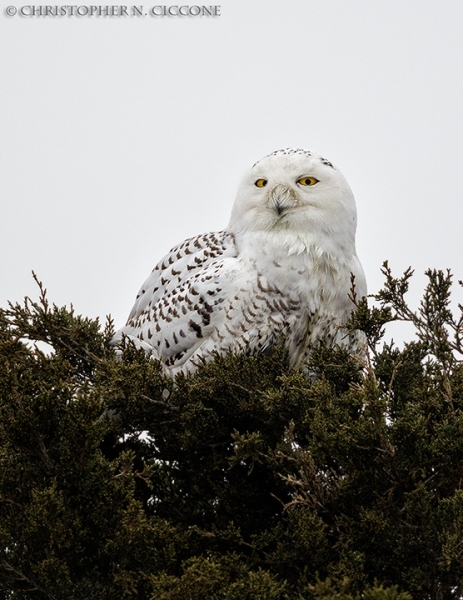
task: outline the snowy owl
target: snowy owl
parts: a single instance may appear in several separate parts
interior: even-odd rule
[[[312,348],[323,339],[330,345],[339,345],[355,352],[360,350],[362,335],[348,334],[340,325],[346,321],[354,307],[349,295],[353,273],[358,296],[366,295],[365,276],[355,250],[356,214],[355,200],[346,179],[331,162],[312,152],[300,149],[282,149],[268,155],[253,165],[240,184],[228,226],[222,231],[197,235],[174,247],[156,266],[139,291],[126,325],[116,333],[112,341],[117,345],[125,336],[159,360],[168,375],[192,372],[201,364],[229,350],[238,353],[255,354],[281,343],[287,348],[292,368],[302,368],[307,361]]]

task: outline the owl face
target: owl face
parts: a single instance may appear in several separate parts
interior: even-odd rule
[[[347,182],[340,172],[330,162],[318,155],[305,150],[286,149],[272,153],[255,164],[241,182],[233,209],[230,227],[233,231],[292,231],[302,235],[308,231],[344,232],[344,235],[355,236],[356,212],[354,197]]]

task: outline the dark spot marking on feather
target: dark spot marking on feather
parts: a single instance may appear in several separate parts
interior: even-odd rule
[[[259,290],[266,293],[271,292],[276,292],[277,290],[277,288],[271,286],[269,282],[267,280],[267,288],[263,288],[265,287],[261,284],[260,279],[261,275],[259,274],[258,276],[257,283]]]
[[[237,339],[239,338],[235,339],[235,343],[237,344],[240,351],[244,350],[243,349],[243,346],[239,339]]]
[[[181,360],[185,353],[186,352],[182,351],[164,361],[167,366],[172,366],[177,362]]]
[[[235,334],[233,333],[226,323],[224,325],[229,334],[234,337]]]
[[[199,311],[200,316],[201,314],[203,325],[205,326],[209,325],[211,319],[210,314],[203,309],[203,310]]]
[[[326,159],[322,157],[320,157],[322,164],[323,164],[332,168],[335,169],[335,168],[331,162]]]
[[[201,326],[190,319],[189,323],[188,324],[191,330],[196,332],[196,336],[199,338],[203,338]]]
[[[271,311],[275,309],[274,308],[266,298],[263,298],[264,301],[266,305]]]
[[[279,310],[283,312],[287,312],[289,310],[289,306],[281,299],[278,299],[274,302],[279,306]]]
[[[201,296],[199,299],[199,304],[204,305],[205,309],[209,311],[207,312],[211,312],[212,311],[212,307],[207,303],[204,296]]]

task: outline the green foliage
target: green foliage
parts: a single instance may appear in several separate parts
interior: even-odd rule
[[[192,376],[178,376],[174,383],[163,375],[157,363],[129,345],[118,360],[109,343],[113,332],[110,320],[105,326],[50,304],[41,286],[39,302],[26,301],[0,312],[0,599],[272,600],[457,600],[463,596],[463,410],[462,319],[450,311],[451,274],[432,270],[419,310],[412,312],[405,299],[412,271],[396,279],[384,264],[385,286],[375,297],[375,304],[353,297],[358,307],[347,326],[365,331],[369,348],[364,364],[346,351],[320,346],[313,353],[308,374],[290,371],[286,354],[276,347],[269,356],[221,356]],[[400,349],[381,342],[386,322],[394,320],[411,321],[418,337]]]

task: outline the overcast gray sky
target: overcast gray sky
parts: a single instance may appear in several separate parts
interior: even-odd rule
[[[3,0],[0,21],[0,142],[1,148],[0,305],[38,294],[30,273],[33,268],[48,289],[50,299],[58,305],[73,303],[78,312],[90,317],[113,315],[117,327],[124,325],[137,291],[157,261],[175,244],[196,233],[221,229],[226,225],[240,178],[255,161],[277,148],[292,146],[312,149],[335,163],[347,178],[356,196],[359,217],[357,247],[372,293],[381,286],[380,264],[387,258],[397,275],[411,264],[420,275],[427,267],[450,268],[463,280],[462,236],[463,200],[463,2],[456,0],[220,0],[219,17],[153,17],[148,13],[155,2],[144,1],[145,16],[82,17],[20,16],[19,12],[33,0]],[[6,7],[14,6],[19,13],[9,17]]]

